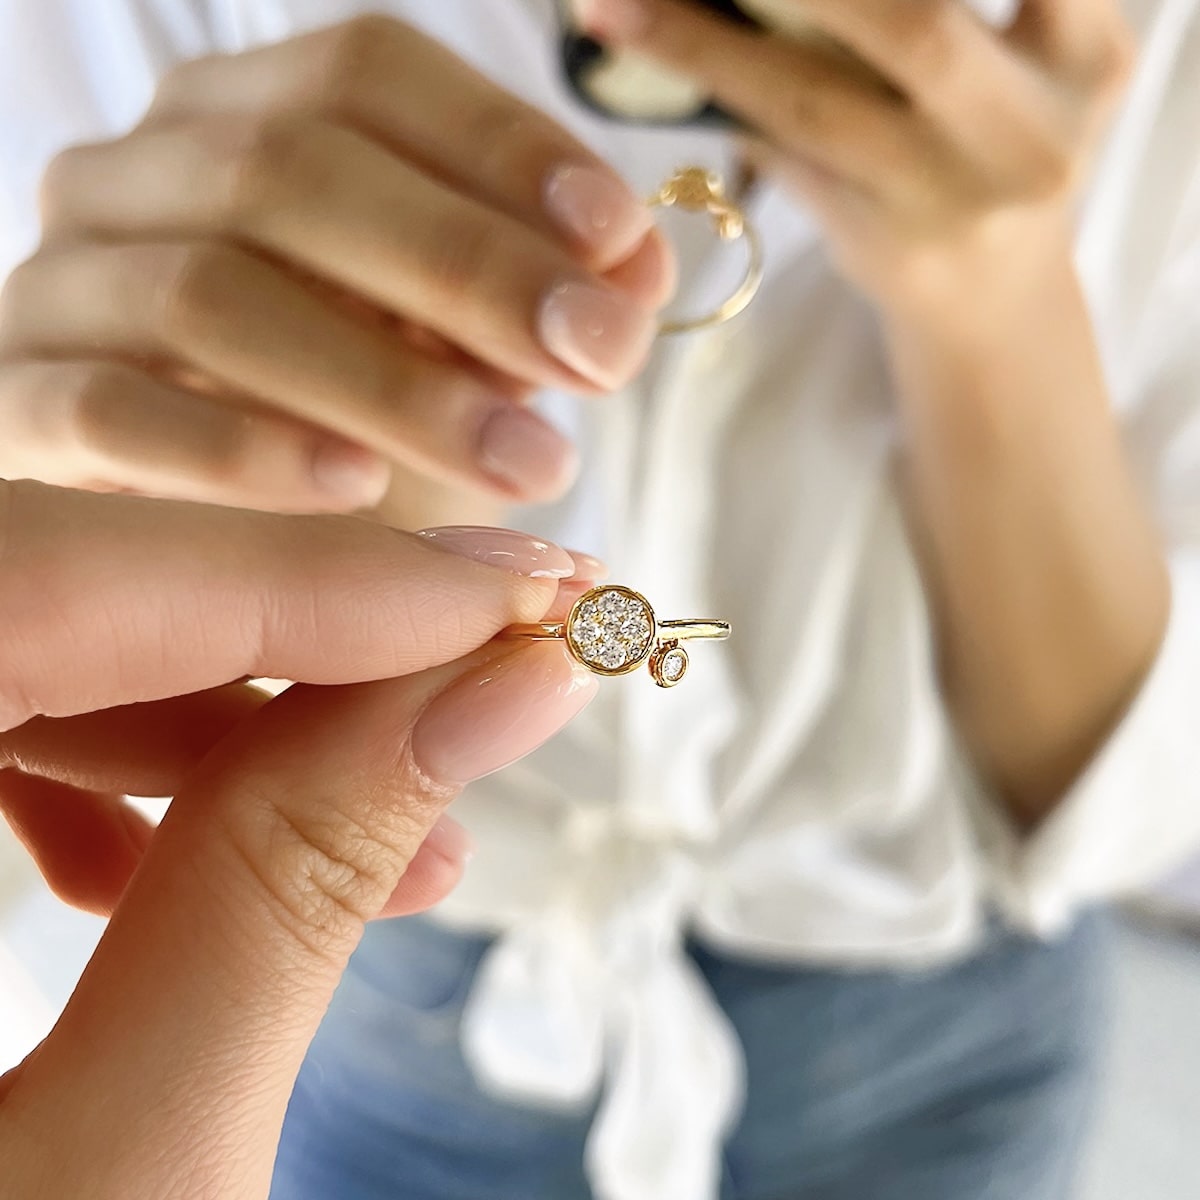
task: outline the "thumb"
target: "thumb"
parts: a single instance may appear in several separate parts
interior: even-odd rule
[[[594,693],[595,682],[553,645],[491,645],[468,660],[403,679],[333,688],[296,686],[264,707],[219,745],[181,789],[57,1027],[16,1076],[3,1106],[0,1158],[6,1165],[6,1194],[16,1197],[86,1195],[96,1200],[221,1197],[230,1200],[266,1198],[280,1126],[300,1063],[363,927],[384,905],[445,805],[465,782],[497,769],[534,748],[581,709]]]

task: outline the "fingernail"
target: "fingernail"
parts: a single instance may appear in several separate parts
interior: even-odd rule
[[[327,495],[355,506],[365,507],[377,504],[384,496],[390,483],[391,467],[386,461],[367,449],[349,442],[325,438],[314,449],[310,465],[311,476],[318,489]]]
[[[644,36],[649,23],[649,12],[643,0],[576,0],[579,18],[587,31],[604,40],[624,41]]]
[[[474,842],[469,833],[458,821],[448,814],[443,814],[430,830],[425,839],[423,847],[456,867],[470,861],[474,854]]]
[[[524,647],[457,681],[432,701],[419,720],[412,734],[412,753],[417,766],[433,780],[449,786],[465,784],[503,768],[537,748],[582,710],[596,692],[595,677],[567,657],[559,646],[547,644]]]
[[[575,564],[575,578],[593,581],[599,581],[607,578],[610,573],[610,567],[601,558],[572,549],[568,551]]]
[[[556,545],[524,533],[500,528],[469,526],[449,526],[419,531],[416,535],[441,550],[519,575],[534,578],[567,579],[575,574],[575,562],[568,553]]]
[[[539,332],[545,348],[565,365],[599,386],[611,388],[624,383],[645,357],[655,332],[648,313],[635,303],[616,292],[586,283],[571,281],[556,284],[544,298],[539,315]]]
[[[562,621],[566,619],[575,603],[595,585],[595,581],[591,579],[573,579],[560,582],[557,594],[550,608],[543,619],[549,622]]]
[[[621,181],[609,172],[596,166],[561,165],[550,174],[545,187],[545,205],[550,215],[570,235],[614,261],[630,251],[646,235],[652,224],[650,211]]]
[[[531,499],[556,498],[573,482],[578,468],[578,454],[571,442],[537,414],[513,404],[497,409],[486,421],[480,434],[479,461],[484,471],[509,488]]]

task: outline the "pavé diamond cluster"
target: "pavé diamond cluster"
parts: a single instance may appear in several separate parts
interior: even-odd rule
[[[570,655],[578,662],[596,673],[611,676],[627,675],[645,663],[653,680],[661,688],[675,687],[689,670],[689,654],[680,643],[689,638],[723,640],[730,635],[729,623],[722,620],[678,619],[660,620],[645,597],[630,588],[613,584],[598,584],[577,599],[565,620],[512,625],[505,632],[507,636],[540,640],[565,640]]]
[[[568,622],[568,638],[577,657],[588,666],[605,673],[622,674],[633,670],[648,658],[656,631],[653,613],[646,599],[631,590],[609,585],[583,598],[573,610]]]

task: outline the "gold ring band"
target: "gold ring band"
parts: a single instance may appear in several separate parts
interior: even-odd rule
[[[650,207],[678,207],[686,211],[706,213],[712,217],[718,237],[724,241],[745,240],[748,248],[748,263],[745,277],[735,292],[714,311],[698,317],[668,320],[660,325],[659,334],[676,334],[718,326],[725,323],[743,311],[757,294],[764,277],[764,253],[760,235],[743,210],[726,196],[719,176],[700,167],[680,168],[647,202]]]
[[[560,640],[574,659],[598,675],[625,676],[647,662],[652,677],[660,687],[672,687],[679,683],[688,669],[689,656],[680,643],[692,639],[728,639],[731,625],[719,620],[658,620],[649,602],[640,593],[621,585],[603,584],[589,590],[575,602],[565,621],[514,625],[505,630],[503,636],[533,640]]]

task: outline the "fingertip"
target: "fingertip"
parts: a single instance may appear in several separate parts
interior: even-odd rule
[[[467,829],[453,817],[447,813],[443,813],[431,828],[423,843],[423,847],[454,865],[460,867],[473,857],[475,847],[473,839]]]
[[[414,915],[426,911],[441,902],[457,887],[465,872],[467,860],[465,853],[459,856],[444,853],[437,843],[432,830],[430,835],[417,851],[397,886],[387,900],[377,919],[388,919]],[[434,844],[430,845],[430,838],[434,838]]]
[[[567,549],[575,565],[575,574],[572,578],[576,580],[585,580],[589,586],[594,583],[608,578],[611,572],[607,563],[596,556],[574,549]]]
[[[649,230],[630,256],[610,270],[605,277],[607,282],[629,294],[650,310],[657,310],[665,306],[675,295],[678,285],[679,274],[677,258],[671,243],[661,229],[656,226]]]
[[[536,749],[566,725],[591,701],[596,691],[595,677],[566,654],[561,642],[524,643],[460,677],[434,699],[422,713],[411,735],[410,746],[413,759],[424,777],[455,789],[506,767]]]
[[[558,166],[547,177],[544,189],[544,205],[550,216],[569,237],[586,251],[594,266],[602,270],[626,258],[644,237],[652,221],[648,209],[619,177],[607,166],[585,163],[566,163]]]
[[[485,423],[480,435],[479,464],[490,480],[500,484],[508,495],[527,503],[547,502],[560,498],[573,484],[578,474],[580,457],[574,444],[541,416],[525,407],[510,402],[496,409]]]

